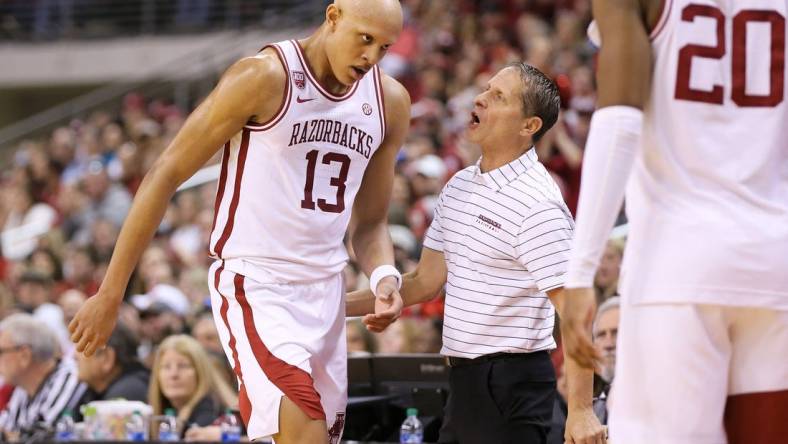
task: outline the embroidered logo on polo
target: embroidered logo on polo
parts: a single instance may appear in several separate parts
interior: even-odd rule
[[[494,232],[498,232],[501,228],[501,224],[498,222],[486,216],[479,214],[475,222],[485,228],[490,230]]]
[[[299,89],[304,89],[306,81],[305,80],[305,76],[304,72],[300,71],[292,71],[292,77],[295,84]]]

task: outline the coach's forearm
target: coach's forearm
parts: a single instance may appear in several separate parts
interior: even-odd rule
[[[385,219],[376,222],[359,223],[352,232],[351,240],[356,256],[358,264],[364,273],[369,277],[377,266],[384,265],[394,265],[394,261],[393,246]]]
[[[403,275],[403,280],[402,287],[400,291],[405,306],[413,305],[429,301],[435,298],[440,292],[445,283],[440,277],[432,275],[431,271],[419,267],[412,272]]]
[[[568,397],[567,401],[569,409],[586,408],[591,408],[593,400],[593,369],[586,369],[582,367],[572,358],[568,354],[566,348],[564,348],[564,370],[566,373],[568,389]],[[560,319],[563,315],[566,300],[566,293],[563,288],[557,288],[548,291],[547,294],[557,313]]]
[[[567,379],[567,402],[569,410],[591,408],[593,401],[593,377],[594,373],[593,369],[586,369],[582,367],[568,355],[564,352],[564,369]]]

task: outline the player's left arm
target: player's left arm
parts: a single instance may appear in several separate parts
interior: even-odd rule
[[[640,137],[643,125],[643,109],[647,102],[651,84],[652,52],[644,17],[649,16],[647,8],[653,2],[645,3],[641,0],[594,0],[593,14],[601,35],[601,46],[599,54],[597,75],[598,91],[598,108],[592,119],[583,162],[582,180],[575,233],[566,278],[567,299],[561,326],[566,352],[582,366],[591,369],[598,358],[591,341],[591,324],[595,310],[595,297],[593,291],[593,280],[600,259],[614,222],[623,202],[625,188],[640,147]]]
[[[359,191],[355,200],[350,227],[350,238],[360,268],[371,278],[374,271],[379,267],[387,265],[394,267],[393,247],[387,225],[388,209],[394,176],[395,157],[407,134],[410,120],[410,97],[404,87],[391,77],[383,75],[382,80],[385,108],[386,131],[382,143],[369,162]],[[381,299],[381,303],[376,302],[376,312],[386,311],[386,301],[388,301],[388,308],[393,316],[398,316],[402,306],[402,301],[398,291],[398,278],[392,275],[386,275],[372,291]]]

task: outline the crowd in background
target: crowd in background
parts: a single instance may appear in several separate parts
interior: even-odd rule
[[[422,238],[431,221],[436,198],[445,182],[457,171],[476,162],[481,152],[462,139],[474,98],[484,87],[489,77],[508,62],[523,60],[549,75],[561,90],[562,110],[558,123],[537,145],[538,156],[557,181],[572,213],[577,205],[583,149],[595,103],[593,50],[584,33],[590,19],[590,0],[521,0],[493,1],[447,0],[402,0],[406,16],[404,32],[381,64],[383,70],[401,81],[411,94],[413,105],[410,133],[398,156],[389,217],[398,270],[411,271],[419,257]],[[19,143],[11,164],[2,171],[0,222],[3,231],[0,267],[0,319],[22,312],[46,324],[61,346],[60,356],[74,356],[66,327],[84,300],[94,294],[101,283],[122,223],[145,173],[176,134],[190,110],[179,109],[166,100],[128,94],[119,113],[98,110],[54,130],[46,137]],[[189,414],[179,413],[186,422],[196,409],[206,408],[215,418],[224,406],[236,404],[235,384],[211,317],[207,273],[210,262],[207,245],[212,225],[216,182],[211,182],[176,193],[150,247],[144,253],[132,278],[120,314],[121,338],[116,338],[120,350],[134,350],[137,360],[118,364],[120,352],[109,359],[79,357],[78,374],[97,397],[107,390],[105,374],[99,384],[88,381],[101,369],[117,378],[116,366],[149,387],[143,400],[159,407],[175,405],[162,391],[167,377],[165,370],[192,368],[199,387],[226,387],[210,399],[189,399]],[[438,294],[432,302],[407,309],[404,317],[381,335],[372,335],[357,321],[348,322],[349,351],[362,353],[439,352],[442,299]],[[624,243],[610,242],[596,280],[599,303],[615,294]],[[344,271],[348,290],[366,287],[368,280],[352,261]],[[46,233],[31,240],[19,232],[27,229]],[[8,388],[0,404],[6,403],[11,393]],[[200,419],[200,425],[210,425],[211,419]],[[560,368],[560,353],[556,353],[556,365]]]
[[[320,9],[327,2],[320,0],[301,0],[297,2],[285,0],[0,0],[0,39],[49,41],[61,39],[114,37],[120,35],[188,33],[207,30],[236,29],[251,26],[266,26],[276,22],[279,26],[296,25],[299,21],[320,19]]]

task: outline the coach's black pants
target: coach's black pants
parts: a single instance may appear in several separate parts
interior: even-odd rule
[[[440,432],[439,443],[480,444],[545,444],[549,432],[556,392],[555,374],[548,352],[542,352],[522,354],[498,354],[470,360],[452,359],[449,377],[450,393],[445,410],[444,424]]]

